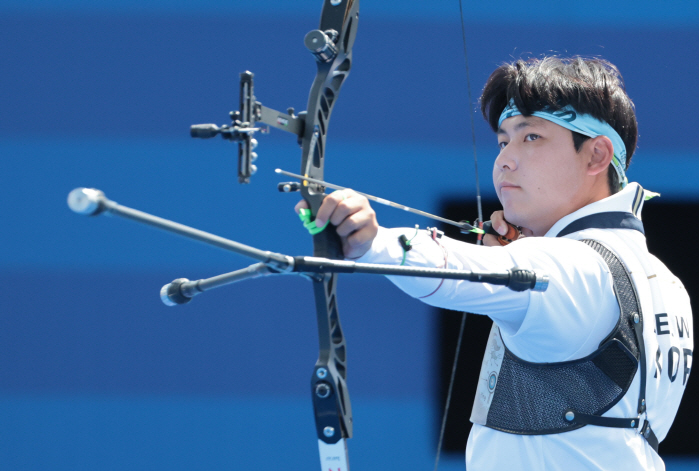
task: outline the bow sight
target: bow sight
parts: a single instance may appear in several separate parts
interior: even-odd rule
[[[259,122],[296,135],[300,147],[304,136],[306,111],[294,115],[294,108],[288,108],[286,114],[262,105],[256,98],[254,94],[254,73],[247,71],[240,74],[240,111],[230,111],[231,124],[219,126],[212,124],[199,124],[191,126],[190,133],[192,137],[206,139],[213,137],[219,134],[226,140],[238,142],[238,181],[245,184],[250,183],[250,177],[255,174],[257,168],[254,164],[257,158],[257,153],[252,151],[257,147],[257,140],[252,137],[256,131],[267,133],[269,128],[254,127]],[[316,30],[311,31],[305,36],[304,43],[319,63],[328,63],[334,60],[338,53],[337,42],[339,35],[333,28],[326,31]]]

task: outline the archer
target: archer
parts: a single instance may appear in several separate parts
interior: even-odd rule
[[[647,251],[640,214],[645,200],[655,195],[625,178],[638,136],[634,105],[625,92],[621,75],[613,64],[599,59],[551,57],[502,65],[490,75],[481,97],[481,111],[497,136],[499,151],[493,170],[493,185],[504,210],[492,214],[493,227],[504,236],[508,222],[522,228],[520,238],[503,248],[488,234],[484,247],[452,240],[434,231],[380,228],[367,199],[349,189],[327,195],[315,218],[318,226],[331,222],[341,237],[345,257],[362,262],[475,270],[505,270],[514,266],[544,271],[551,279],[547,292],[514,292],[503,287],[455,280],[391,277],[392,281],[408,294],[436,307],[487,315],[494,321],[481,371],[471,420],[474,424],[466,448],[467,469],[630,469],[661,470],[665,467],[657,452],[675,417],[691,369],[693,345],[691,308],[685,289],[669,270]]]

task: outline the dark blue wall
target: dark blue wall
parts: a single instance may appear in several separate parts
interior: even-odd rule
[[[222,141],[192,141],[187,134],[190,123],[226,121],[228,111],[237,107],[237,76],[246,69],[256,73],[256,98],[272,108],[302,110],[316,69],[301,40],[317,23],[320,1],[144,2],[113,1],[90,5],[83,2],[7,1],[0,3],[0,175],[0,278],[4,301],[0,310],[0,469],[222,469],[288,465],[291,469],[317,465],[307,382],[318,351],[309,284],[298,278],[255,280],[205,295],[183,308],[165,308],[158,299],[159,286],[177,277],[200,278],[239,268],[248,260],[115,219],[77,217],[66,208],[65,195],[76,186],[98,187],[119,202],[266,249],[289,253],[308,253],[310,244],[291,209],[296,197],[277,193],[274,167],[297,171],[299,153],[293,138],[277,131],[260,138],[258,172],[248,187],[235,183],[235,147]],[[465,70],[457,3],[410,0],[363,4],[353,69],[333,116],[327,152],[327,180],[432,211],[454,195],[475,195]],[[492,69],[503,61],[552,53],[602,56],[620,66],[637,109],[642,137],[628,176],[671,200],[699,200],[699,157],[692,139],[696,125],[699,28],[699,7],[678,2],[585,2],[585,8],[574,3],[505,1],[495,7],[487,2],[465,6],[470,75],[475,97]],[[383,279],[343,277],[340,286],[340,305],[349,345],[350,386],[355,403],[355,433],[350,452],[359,467],[407,467],[431,462],[436,420],[432,406],[436,366],[432,311],[403,295]],[[482,193],[493,199],[489,174],[496,152],[495,139],[476,114]],[[392,210],[377,208],[383,226],[428,224]],[[382,452],[401,447],[401,457]],[[459,458],[445,467],[463,468]]]

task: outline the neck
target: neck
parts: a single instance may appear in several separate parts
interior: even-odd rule
[[[578,197],[572,199],[569,204],[561,207],[560,211],[551,213],[550,216],[546,217],[538,224],[532,224],[531,227],[527,226],[531,231],[533,236],[541,237],[548,233],[548,232],[554,224],[564,217],[575,212],[584,207],[611,196],[605,175],[605,179],[595,179],[595,181],[587,190],[582,192]]]

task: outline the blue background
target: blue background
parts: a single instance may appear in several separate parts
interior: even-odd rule
[[[113,218],[82,218],[68,211],[64,198],[76,186],[98,187],[117,202],[265,249],[292,254],[310,253],[310,243],[292,210],[296,197],[276,192],[275,167],[297,172],[300,154],[293,138],[279,131],[260,137],[258,173],[248,187],[236,184],[236,146],[222,141],[193,141],[187,132],[190,123],[223,122],[238,103],[238,73],[253,70],[258,100],[271,108],[303,110],[316,69],[302,42],[306,32],[317,27],[322,2],[253,0],[183,2],[161,1],[5,1],[0,2],[0,228],[0,278],[4,300],[0,307],[0,469],[315,469],[317,452],[308,386],[318,349],[310,283],[294,278],[254,280],[209,293],[187,306],[167,309],[158,299],[158,288],[176,277],[201,278],[247,266],[249,260]],[[334,112],[328,140],[326,179],[435,213],[445,200],[475,196],[466,75],[457,0],[363,2],[352,72]],[[699,3],[642,1],[530,2],[508,1],[464,5],[472,89],[475,98],[493,68],[505,61],[548,54],[602,56],[620,67],[637,110],[641,137],[628,177],[674,201],[699,201],[699,156],[695,146],[699,31]],[[439,411],[436,406],[437,337],[433,311],[402,294],[383,278],[340,277],[340,305],[349,351],[349,384],[354,408],[355,437],[349,443],[353,468],[415,469],[428,467],[434,458]],[[474,110],[483,197],[494,198],[489,175],[497,150],[493,136]],[[429,224],[388,208],[376,208],[382,226]],[[463,457],[446,458],[440,469],[463,469]],[[693,461],[670,460],[669,470],[694,467]]]

